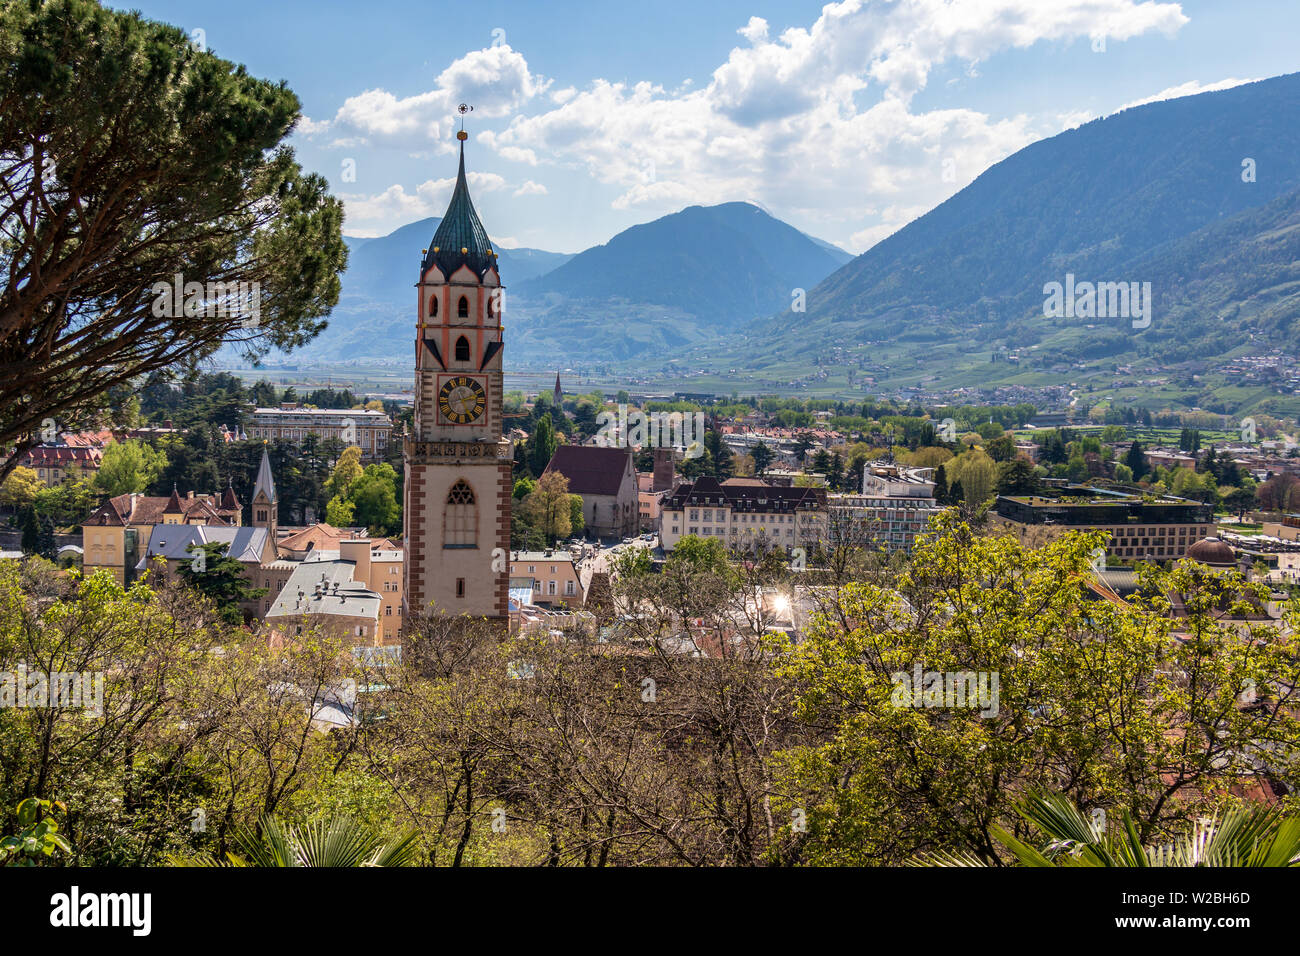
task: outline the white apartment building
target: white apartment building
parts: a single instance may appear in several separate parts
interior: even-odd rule
[[[390,441],[393,426],[388,416],[382,412],[350,409],[315,409],[289,404],[274,408],[256,408],[253,413],[253,423],[248,436],[254,439],[287,441],[299,444],[307,435],[315,435],[322,439],[335,438],[361,449],[363,461],[382,459]]]

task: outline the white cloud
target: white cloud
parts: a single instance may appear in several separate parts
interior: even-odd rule
[[[1247,79],[1233,78],[1226,78],[1215,82],[1203,83],[1194,80],[1162,90],[1156,94],[1124,104],[1116,112],[1146,104],[1208,92],[1222,90],[1257,81],[1258,78]]]
[[[551,89],[551,82],[530,72],[525,58],[505,45],[467,54],[442,72],[433,91],[403,98],[374,89],[349,99],[329,124],[340,135],[400,142],[409,150],[412,138],[429,137],[437,148],[450,149],[455,103],[470,102],[486,117],[510,117],[504,128],[476,130],[477,139],[503,159],[535,167],[546,163],[573,168],[617,191],[612,206],[658,216],[689,203],[715,203],[755,195],[785,218],[861,250],[956,191],[993,163],[1029,143],[1089,117],[1074,112],[1035,120],[1022,115],[999,117],[968,109],[913,110],[912,102],[938,67],[955,65],[974,77],[978,63],[1004,51],[1043,42],[1068,43],[1103,34],[1112,44],[1154,31],[1172,34],[1188,21],[1178,4],[1156,0],[903,0],[893,3],[842,0],[826,4],[813,24],[772,34],[768,21],[755,16],[737,30],[740,40],[702,86],[595,80],[584,88]],[[422,196],[423,185],[414,195],[368,197],[366,209]],[[530,179],[516,188],[516,196],[535,191]]]
[[[532,180],[527,180],[513,191],[513,196],[517,197],[527,195],[545,195],[549,192],[545,186]]]
[[[1114,43],[1151,31],[1175,32],[1186,20],[1178,4],[1127,0],[957,0],[907,0],[891,5],[847,0],[826,5],[811,27],[787,29],[775,38],[763,18],[753,17],[737,31],[744,40],[713,73],[707,87],[669,91],[657,84],[595,81],[585,89],[550,98],[553,108],[516,115],[504,129],[483,136],[499,155],[532,165],[549,162],[582,167],[595,180],[621,188],[612,206],[662,214],[688,203],[714,203],[754,194],[789,217],[803,209],[829,233],[850,234],[856,247],[879,239],[960,188],[993,163],[1059,127],[1041,127],[1024,115],[999,119],[967,108],[913,112],[909,103],[937,66],[953,61],[968,67],[1007,48],[1026,47],[1040,41],[1068,41],[1103,33]],[[877,208],[869,222],[864,226],[864,211]]]
[[[311,136],[326,130],[329,125],[327,121],[318,122],[307,116],[303,115],[299,120],[295,131],[304,135]]]
[[[401,184],[394,184],[378,194],[340,193],[339,197],[345,202],[346,235],[361,237],[386,234],[399,225],[430,216],[442,216],[450,199],[455,183],[455,177],[426,180],[416,187],[414,194],[408,193]],[[508,185],[503,177],[494,173],[468,172],[466,177],[473,194],[503,190]]]
[[[504,44],[470,52],[456,60],[440,74],[432,90],[406,97],[399,97],[384,89],[372,89],[348,98],[330,121],[306,121],[299,126],[305,135],[313,136],[331,130],[345,134],[337,143],[364,136],[377,144],[409,149],[414,140],[449,141],[455,126],[456,107],[462,102],[472,105],[476,114],[491,118],[507,115],[547,91],[551,81],[530,72],[523,55]]]

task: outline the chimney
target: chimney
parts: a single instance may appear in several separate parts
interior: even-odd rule
[[[367,538],[355,538],[340,540],[340,560],[353,562],[354,568],[352,579],[358,582],[369,586],[371,574],[371,540]]]

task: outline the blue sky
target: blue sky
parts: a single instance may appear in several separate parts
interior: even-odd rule
[[[379,235],[445,208],[455,171],[455,103],[471,102],[467,157],[473,196],[490,234],[500,244],[572,252],[605,241],[620,230],[693,204],[750,199],[799,228],[859,253],[960,189],[991,164],[1033,141],[1130,104],[1300,70],[1300,4],[1293,0],[954,0],[846,0],[826,5],[798,0],[657,0],[656,4],[548,0],[444,2],[301,0],[150,0],[121,6],[184,27],[221,56],[244,63],[254,75],[287,81],[301,98],[305,119],[292,139],[303,166],[325,175],[348,206],[347,234]]]

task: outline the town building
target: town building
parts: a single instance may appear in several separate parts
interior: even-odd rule
[[[879,546],[890,552],[898,551],[911,552],[918,536],[925,531],[930,519],[942,509],[935,500],[931,468],[910,469],[895,465],[870,466],[864,470],[862,494],[856,495],[831,495],[828,499],[829,510],[828,539],[830,545]]]
[[[782,487],[742,480],[718,482],[715,477],[708,476],[678,486],[664,501],[660,521],[660,543],[664,551],[671,551],[684,536],[716,537],[731,550],[746,550],[779,547],[789,550],[798,547],[810,550],[826,539],[828,508],[826,489],[807,487]]]
[[[376,647],[395,642],[397,628],[385,628],[393,620],[383,617],[383,597],[357,578],[357,565],[350,560],[319,557],[302,562],[293,572],[265,615],[265,622],[271,630],[287,637],[298,636],[316,628],[340,637],[352,645]]]
[[[1078,485],[1069,485],[1036,495],[1018,496],[999,496],[996,501],[994,522],[1013,531],[1022,539],[1037,544],[1066,531],[1097,530],[1108,532],[1107,558],[1115,561],[1156,560],[1174,560],[1182,558],[1190,547],[1213,532],[1213,506],[1183,498],[1133,494]]]
[[[243,567],[243,576],[251,587],[259,587],[264,567],[276,560],[274,539],[267,527],[182,524],[157,524],[151,528],[143,555],[132,570],[137,577],[147,570],[160,573],[165,579],[173,580],[183,563],[197,572],[204,567],[207,559],[200,550],[205,544],[218,543],[225,546],[225,555],[239,561]],[[248,601],[240,605],[247,619],[260,616],[261,601]]]
[[[585,602],[590,573],[584,575],[579,563],[571,552],[559,549],[550,549],[542,551],[512,551],[510,563],[511,592],[527,589],[529,594],[516,594],[522,604],[548,608],[581,606]]]
[[[605,447],[593,445],[558,445],[544,473],[559,472],[569,480],[569,492],[582,497],[586,535],[598,538],[622,538],[636,535],[640,524],[638,487],[631,448],[622,447]]]
[[[102,570],[109,572],[119,583],[126,584],[132,580],[156,525],[208,525],[233,528],[242,525],[242,508],[230,485],[221,495],[196,495],[191,491],[183,498],[175,488],[170,497],[150,496],[132,493],[112,497],[93,512],[82,524],[83,570],[87,575]]]
[[[68,481],[81,478],[93,478],[102,463],[103,449],[97,446],[73,446],[61,444],[42,444],[29,449],[20,458],[19,465],[34,470],[42,483],[48,487],[56,487]]]
[[[373,461],[384,459],[392,434],[392,421],[381,411],[353,409],[327,409],[305,408],[295,403],[283,403],[277,408],[255,408],[248,437],[265,441],[277,440],[300,445],[306,436],[313,435],[322,440],[338,439],[346,445],[360,447],[362,460]]]
[[[498,619],[504,629],[508,620],[510,525],[513,448],[503,436],[502,399],[502,289],[497,256],[472,203],[466,179],[464,148],[466,135],[462,129],[459,168],[451,201],[422,260],[417,281],[417,323],[413,433],[404,442],[405,597],[407,613],[435,610]]]

